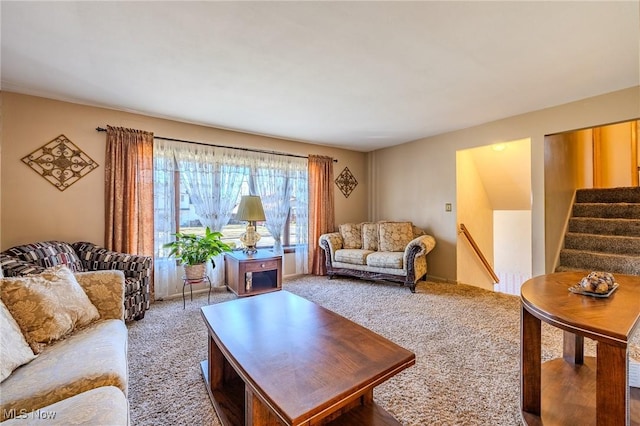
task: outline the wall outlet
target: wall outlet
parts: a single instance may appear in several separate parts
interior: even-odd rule
[[[446,203],[445,206],[445,211],[450,212],[452,211],[452,204],[450,203]]]

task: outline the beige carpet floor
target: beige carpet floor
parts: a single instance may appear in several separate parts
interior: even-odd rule
[[[304,297],[338,313],[386,337],[417,354],[416,364],[376,388],[374,392],[375,400],[405,425],[519,425],[519,368],[520,346],[519,342],[520,302],[518,297],[491,292],[470,286],[446,283],[420,282],[414,295],[406,288],[391,283],[307,276],[283,282],[283,289]],[[181,299],[156,302],[143,320],[129,324],[129,396],[132,425],[219,425],[218,420],[210,402],[201,376],[199,363],[207,357],[207,332],[200,315],[200,307],[207,304],[206,293],[195,296],[193,302],[188,299],[184,311]],[[561,332],[543,323],[543,356],[545,360],[561,356]],[[213,290],[211,304],[236,298],[230,292]],[[587,340],[585,351],[587,355],[594,355],[595,344]]]

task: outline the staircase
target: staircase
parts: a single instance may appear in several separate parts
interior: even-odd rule
[[[561,251],[559,265],[555,271],[603,271],[623,274],[640,275],[640,186],[631,188],[587,189],[577,189],[572,215],[569,221],[564,247]]]

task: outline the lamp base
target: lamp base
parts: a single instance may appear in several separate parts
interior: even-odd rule
[[[243,252],[247,254],[252,254],[257,252],[256,244],[260,240],[261,236],[255,230],[255,226],[250,223],[247,227],[245,232],[240,236],[240,240],[244,246]]]

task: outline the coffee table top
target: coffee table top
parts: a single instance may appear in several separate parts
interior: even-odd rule
[[[365,389],[370,389],[415,363],[414,354],[385,338],[321,306],[286,291],[281,291],[202,307],[202,314],[211,336],[232,366],[263,402],[289,423],[299,424],[337,406],[342,401]]]

